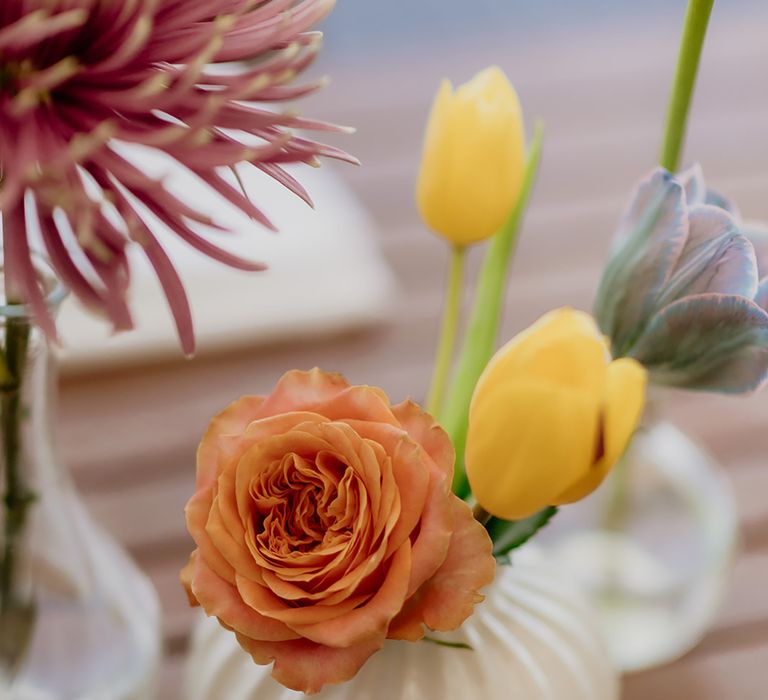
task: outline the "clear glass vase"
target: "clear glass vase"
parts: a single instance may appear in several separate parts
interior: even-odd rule
[[[53,439],[56,386],[53,359],[44,335],[30,321],[23,306],[0,306],[0,540],[0,697],[4,700],[147,700],[154,697],[153,686],[160,655],[159,605],[153,587],[121,549],[89,516],[66,470],[60,465]],[[50,282],[48,299],[52,309],[62,300],[63,292]]]
[[[711,626],[722,602],[737,541],[737,512],[731,484],[721,467],[687,436],[669,422],[652,421],[640,429],[624,459],[602,487],[583,503],[564,508],[538,541],[546,546],[550,558],[581,584],[595,604],[603,632],[617,668],[626,672],[648,669],[676,659],[697,645]]]

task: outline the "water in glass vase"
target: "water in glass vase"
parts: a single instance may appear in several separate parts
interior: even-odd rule
[[[726,586],[737,535],[736,507],[730,483],[717,464],[685,435],[669,423],[659,422],[641,429],[623,461],[600,490],[584,502],[564,509],[541,538],[552,558],[583,585],[598,610],[601,626],[618,669],[625,671],[638,671],[671,661],[695,647],[714,620]]]
[[[55,400],[53,360],[44,336],[31,322],[23,307],[7,304],[0,306],[0,488],[3,496],[0,505],[0,697],[4,700],[148,700],[153,697],[153,683],[160,655],[159,605],[152,586],[117,544],[90,518],[66,470],[59,464],[53,440],[52,416]],[[47,282],[51,307],[55,307],[64,295],[53,282]]]

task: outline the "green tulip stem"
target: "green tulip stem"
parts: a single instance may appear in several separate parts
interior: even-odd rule
[[[441,333],[438,345],[434,369],[427,406],[430,413],[438,419],[441,415],[447,383],[450,372],[455,350],[456,339],[461,311],[461,302],[464,278],[466,251],[464,246],[454,246],[451,253],[451,261]]]
[[[517,203],[502,229],[492,240],[484,261],[478,284],[472,312],[459,359],[458,367],[449,391],[445,408],[441,415],[442,423],[452,440],[456,450],[457,460],[454,478],[454,490],[462,499],[468,495],[469,488],[463,463],[463,455],[466,442],[469,407],[476,383],[494,352],[497,343],[510,264],[533,190],[540,163],[543,139],[543,126],[539,123],[536,127],[529,154],[521,192]]]
[[[628,520],[629,521],[632,496],[632,464],[626,454],[615,465],[608,484],[607,502],[603,514],[603,520],[602,524],[604,531],[622,533],[626,532]]]
[[[20,319],[6,319],[5,346],[0,352],[7,375],[0,386],[0,452],[4,485],[2,499],[4,515],[0,531],[3,536],[3,546],[0,555],[0,622],[4,622],[12,607],[17,604],[14,588],[16,576],[17,556],[19,554],[30,507],[34,499],[26,485],[21,467],[21,434],[23,419],[22,387],[27,360],[30,326],[27,320]],[[0,655],[4,639],[0,634]]]
[[[688,4],[675,77],[669,104],[665,133],[660,162],[663,167],[672,172],[676,172],[679,167],[691,104],[703,46],[713,6],[715,0],[689,0]]]

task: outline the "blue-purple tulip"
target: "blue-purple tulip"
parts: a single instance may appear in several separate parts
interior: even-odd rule
[[[654,383],[710,391],[738,393],[756,389],[768,377],[768,314],[759,304],[768,293],[759,285],[757,260],[752,242],[740,232],[738,214],[730,203],[707,190],[698,167],[677,177],[659,168],[640,184],[619,227],[614,248],[599,287],[595,312],[601,330],[610,338],[614,357],[634,357],[649,370]]]

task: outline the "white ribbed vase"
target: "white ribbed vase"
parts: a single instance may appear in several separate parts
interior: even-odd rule
[[[422,641],[417,643],[388,641],[380,652],[374,655],[350,683],[327,687],[315,697],[319,700],[460,700],[471,698],[495,700],[619,700],[619,681],[598,633],[594,616],[581,597],[546,567],[522,563],[513,567],[500,567],[495,583],[486,592],[486,599],[471,618],[455,633],[440,635],[443,640],[470,644],[473,650],[451,648]],[[186,679],[186,700],[291,700],[304,697],[301,693],[285,689],[270,677],[270,667],[256,666],[237,644],[233,635],[221,627],[215,619],[201,619],[193,638]]]

